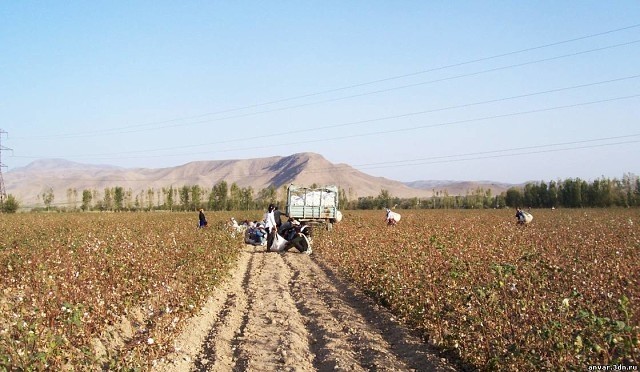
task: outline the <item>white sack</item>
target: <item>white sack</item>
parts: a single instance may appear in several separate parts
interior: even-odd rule
[[[269,251],[275,252],[279,252],[283,251],[288,241],[278,234],[277,233],[270,247],[269,246]]]

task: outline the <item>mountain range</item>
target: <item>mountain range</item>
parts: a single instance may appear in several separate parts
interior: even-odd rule
[[[451,195],[462,195],[478,188],[491,189],[494,196],[514,185],[487,181],[417,181],[405,183],[381,177],[375,177],[357,170],[347,164],[334,164],[325,159],[322,155],[307,152],[284,156],[248,159],[205,161],[195,161],[179,166],[163,168],[125,168],[107,165],[90,165],[59,159],[47,159],[35,161],[26,166],[13,169],[4,174],[6,193],[14,195],[23,207],[43,206],[40,195],[51,187],[54,193],[54,204],[67,202],[67,190],[76,190],[80,201],[83,190],[97,190],[101,193],[105,188],[120,186],[126,190],[131,189],[135,196],[151,188],[158,190],[170,187],[179,188],[185,185],[199,185],[209,191],[212,186],[223,180],[230,184],[235,183],[241,188],[252,187],[255,193],[270,186],[274,186],[278,189],[291,183],[299,185],[336,185],[347,192],[349,199],[365,196],[378,196],[383,188],[396,197],[429,197],[436,191],[446,191]]]

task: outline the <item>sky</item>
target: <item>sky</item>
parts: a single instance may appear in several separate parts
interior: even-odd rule
[[[331,162],[348,164],[368,174],[405,182],[420,180],[485,180],[514,183],[574,178],[621,178],[626,173],[640,174],[640,2],[636,0],[596,1],[353,1],[0,1],[0,120],[3,173],[41,159],[62,159],[89,164],[107,164],[130,168],[165,168],[202,160],[249,159],[315,151]]]

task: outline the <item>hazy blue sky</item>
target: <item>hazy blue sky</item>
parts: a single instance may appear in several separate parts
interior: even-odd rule
[[[191,161],[257,158],[315,151],[335,163],[347,163],[371,175],[406,181],[429,179],[523,181],[578,177],[589,180],[602,176],[619,178],[626,172],[640,173],[640,1],[364,1],[0,1],[0,129],[6,131],[1,144],[14,150],[1,152],[4,172],[42,158],[60,158],[84,163],[156,168],[180,165]]]

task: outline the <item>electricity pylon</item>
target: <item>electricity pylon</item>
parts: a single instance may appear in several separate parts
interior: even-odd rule
[[[12,150],[8,148],[1,145],[2,134],[8,134],[7,132],[1,129],[0,130],[0,205],[3,205],[7,197],[4,182],[2,171],[2,168],[6,168],[7,166],[2,163],[2,151],[3,151],[7,150],[12,151]]]

